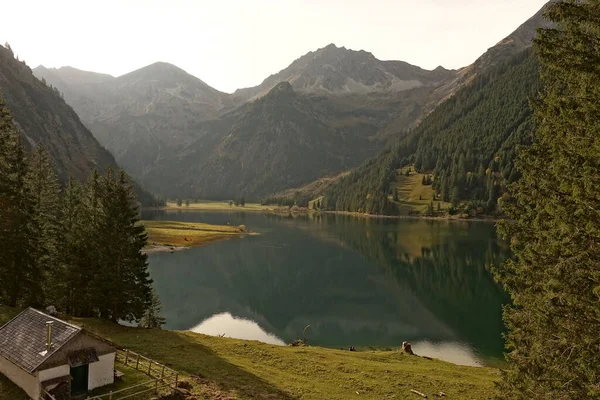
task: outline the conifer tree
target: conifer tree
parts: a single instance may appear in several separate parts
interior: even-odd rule
[[[32,264],[29,271],[28,282],[27,304],[34,306],[40,306],[44,305],[46,289],[51,289],[58,278],[55,274],[57,265],[58,235],[59,228],[58,217],[58,211],[60,187],[49,155],[41,146],[37,146],[29,156],[27,172],[24,183],[26,188],[31,213],[28,218],[30,251],[32,256]]]
[[[600,399],[600,196],[600,53],[600,3],[596,0],[570,0],[551,3],[546,15],[557,24],[557,29],[542,29],[534,42],[541,65],[543,88],[540,100],[534,104],[537,128],[533,145],[520,153],[517,165],[523,177],[511,187],[512,199],[502,205],[509,218],[503,223],[502,232],[509,239],[516,258],[508,263],[497,274],[512,297],[513,305],[505,309],[505,319],[508,329],[507,340],[509,368],[504,374],[499,393],[502,399]]]
[[[166,319],[161,315],[162,311],[162,305],[159,297],[153,288],[151,294],[151,299],[150,304],[144,313],[143,317],[140,320],[138,326],[148,329],[159,329],[166,323]]]
[[[88,256],[86,252],[88,245],[85,240],[86,225],[84,217],[85,213],[83,201],[83,190],[82,185],[70,178],[61,197],[60,211],[61,227],[58,240],[61,244],[59,251],[59,264],[57,274],[62,277],[55,283],[55,291],[58,299],[54,301],[57,307],[71,315],[78,316],[83,314],[83,310],[89,308],[80,302],[85,298],[89,283],[86,277],[88,270],[87,260]]]
[[[139,210],[132,186],[122,170],[117,180],[114,176],[113,171],[109,168],[101,183],[102,187],[102,199],[104,214],[99,226],[100,237],[102,238],[103,250],[100,256],[101,263],[98,273],[95,278],[96,306],[102,317],[115,321],[122,320],[132,321],[137,320],[143,315],[151,300],[151,281],[147,268],[147,255],[140,253],[147,242],[147,235],[143,226],[139,224]]]
[[[25,156],[20,137],[15,128],[12,121],[12,115],[0,96],[0,259],[0,295],[9,306],[17,306],[24,296],[32,282],[30,281],[33,258],[30,241],[32,237],[30,230],[31,205],[27,190],[24,184],[27,171]]]

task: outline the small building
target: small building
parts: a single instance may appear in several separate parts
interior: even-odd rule
[[[114,368],[116,349],[114,345],[85,331],[81,328],[41,312],[32,308],[28,308],[20,314],[0,328],[0,372],[21,388],[34,400],[43,399],[43,391],[50,393],[58,400],[69,399],[72,395],[83,394],[90,390],[114,383]]]

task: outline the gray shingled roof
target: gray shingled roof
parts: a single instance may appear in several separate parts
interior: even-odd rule
[[[40,365],[65,344],[78,334],[82,329],[36,310],[32,308],[28,308],[16,317],[0,328],[0,354],[28,372],[33,374]],[[39,353],[46,351],[46,321],[53,321],[52,332],[52,346],[50,352],[43,355]]]

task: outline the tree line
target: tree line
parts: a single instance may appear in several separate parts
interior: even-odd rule
[[[0,301],[10,306],[28,306],[41,307],[51,304],[73,316],[106,318],[115,321],[123,320],[134,321],[142,318],[153,302],[152,281],[147,270],[147,256],[140,252],[147,242],[145,228],[139,224],[139,208],[133,187],[125,173],[107,169],[103,176],[95,170],[84,184],[70,180],[61,188],[50,157],[42,147],[38,146],[28,155],[24,150],[20,136],[13,123],[11,113],[0,97],[0,283]]]

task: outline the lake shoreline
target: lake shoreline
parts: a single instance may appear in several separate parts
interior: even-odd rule
[[[180,206],[162,206],[160,207],[147,207],[142,210],[154,211],[158,210],[163,211],[189,211],[212,212],[250,212],[255,213],[260,212],[273,215],[297,215],[320,214],[342,215],[360,218],[389,219],[402,219],[423,220],[442,221],[471,222],[478,222],[495,223],[502,220],[502,218],[494,217],[485,217],[463,218],[456,216],[450,216],[434,217],[422,215],[380,215],[355,212],[339,211],[311,210],[304,209],[296,210],[283,210],[280,208],[248,208],[236,206],[232,208],[218,207],[210,207],[204,208],[200,206],[192,207]]]

